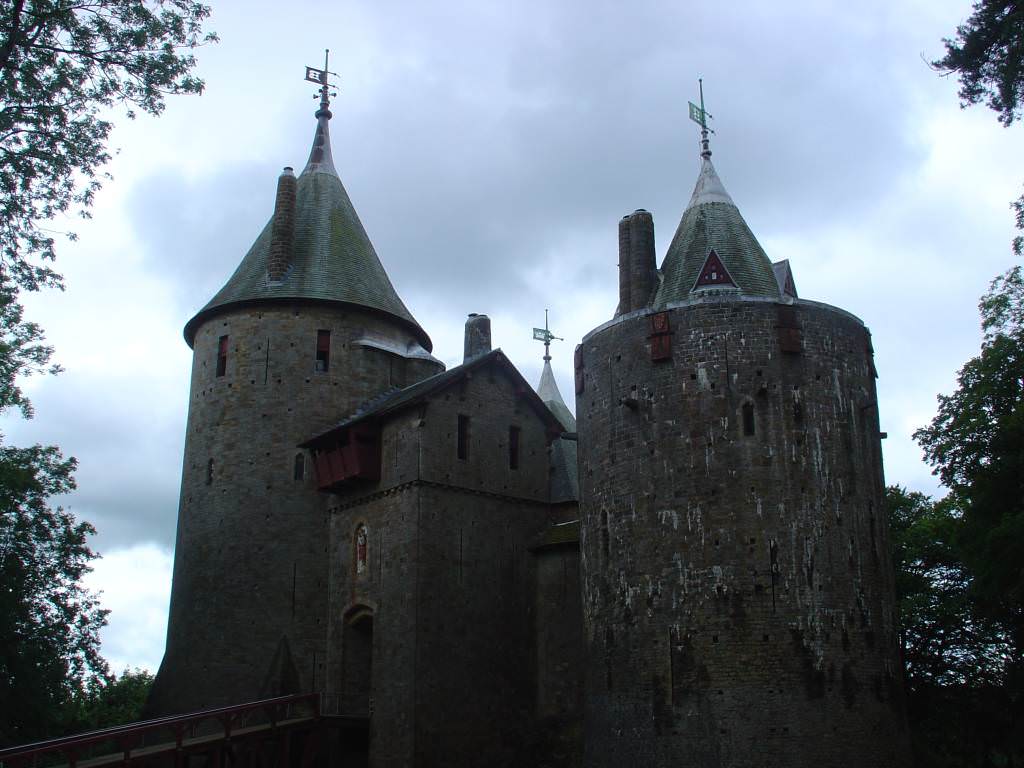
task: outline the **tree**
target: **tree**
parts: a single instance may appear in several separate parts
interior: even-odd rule
[[[979,305],[984,335],[980,354],[966,363],[959,372],[957,389],[951,396],[940,395],[938,413],[928,427],[918,430],[913,436],[924,449],[927,461],[963,506],[963,524],[959,533],[965,561],[975,576],[974,595],[988,611],[1011,627],[1018,652],[1024,650],[1024,276],[1019,265],[994,280]]]
[[[1006,127],[1021,117],[1022,100],[1024,100],[1024,7],[1015,0],[979,0],[972,5],[972,14],[966,22],[958,26],[956,38],[943,40],[947,55],[932,63],[934,67],[946,74],[958,73],[960,84],[959,96],[963,107],[984,102],[998,114],[998,119]],[[1016,227],[1024,231],[1024,195],[1010,204],[1016,215]],[[1024,235],[1014,239],[1014,250],[1019,256],[1024,248]]]
[[[112,727],[137,721],[141,718],[143,708],[155,677],[146,670],[138,669],[133,670],[125,669],[120,676],[113,675],[108,678],[94,677],[76,699],[74,704],[73,731],[86,731]]]
[[[192,0],[9,0],[0,18],[0,277],[32,291],[44,285],[60,285],[60,276],[47,264],[55,255],[54,238],[39,224],[75,208],[85,216],[101,183],[100,170],[110,157],[107,144],[112,125],[105,117],[108,108],[121,103],[132,118],[135,108],[154,115],[163,111],[165,94],[200,93],[204,83],[191,73],[196,62],[190,51],[217,37],[201,28],[211,9]]]
[[[958,537],[963,515],[952,495],[936,502],[922,494],[894,486],[886,489],[886,503],[892,536],[903,653],[906,675],[908,712],[916,764],[930,768],[1007,765],[1024,757],[1016,741],[1013,694],[1007,683],[1007,662],[1011,650],[1004,626],[979,611],[971,595],[972,576],[959,554]]]
[[[66,510],[49,506],[49,497],[73,490],[75,459],[64,458],[56,447],[35,445],[26,449],[0,445],[0,747],[60,733],[70,703],[94,677],[106,677],[106,666],[99,654],[98,630],[105,624],[106,611],[98,609],[96,598],[80,583],[94,555],[86,543],[93,527],[77,520]],[[52,349],[44,345],[41,329],[24,321],[12,287],[0,283],[0,412],[13,407],[30,417],[31,405],[17,385],[18,377],[46,371]]]
[[[963,595],[970,600],[971,630],[987,625],[999,627],[1005,639],[1004,672],[1000,685],[1001,715],[1010,718],[1017,741],[1006,746],[1014,755],[1024,753],[1024,620],[1024,276],[1019,266],[996,278],[979,304],[984,334],[980,354],[966,363],[959,372],[955,393],[939,396],[938,412],[930,424],[913,435],[951,495],[946,503],[957,509],[957,519],[947,527],[956,566],[967,588]]]

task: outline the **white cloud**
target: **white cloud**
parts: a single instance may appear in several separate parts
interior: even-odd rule
[[[102,653],[111,666],[111,670],[119,674],[125,669],[139,667],[155,673],[163,654],[165,639],[173,553],[151,542],[142,542],[127,548],[110,550],[94,563],[94,570],[84,579],[88,588],[101,593],[101,606],[111,611],[108,626],[101,631]]]

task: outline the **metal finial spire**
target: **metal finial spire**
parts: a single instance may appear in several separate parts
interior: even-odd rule
[[[337,96],[337,92],[330,90],[334,87],[329,83],[328,75],[333,75],[337,77],[337,73],[328,71],[329,61],[329,49],[325,49],[325,60],[323,69],[306,66],[305,80],[312,82],[317,83],[321,86],[319,90],[320,106],[319,110],[315,113],[316,118],[325,117],[329,119],[333,116],[329,109],[331,96]]]
[[[709,135],[714,133],[713,129],[708,128],[707,119],[713,119],[713,116],[705,110],[704,105],[702,78],[698,80],[699,85],[700,101],[699,107],[692,102],[689,102],[689,118],[701,126],[701,156],[705,158],[710,158],[712,153],[709,144]]]
[[[544,362],[550,362],[551,359],[549,346],[552,340],[565,340],[560,337],[555,336],[548,328],[548,309],[545,309],[545,326],[543,329],[537,328],[533,328],[533,339],[542,341],[545,346],[545,354],[543,358]]]

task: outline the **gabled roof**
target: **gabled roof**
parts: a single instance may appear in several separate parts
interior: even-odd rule
[[[552,433],[560,433],[564,430],[558,420],[545,405],[514,366],[499,348],[475,358],[470,361],[404,388],[391,390],[365,403],[354,413],[327,430],[301,444],[301,448],[314,448],[340,430],[347,429],[364,422],[381,420],[415,405],[429,397],[460,382],[476,369],[491,365],[499,366],[513,381],[520,392]]]
[[[354,305],[389,315],[407,328],[429,352],[432,347],[429,337],[416,321],[397,294],[388,277],[333,165],[328,126],[330,111],[322,108],[317,114],[318,122],[309,161],[297,180],[292,267],[282,281],[271,281],[267,275],[272,226],[269,221],[226,284],[185,326],[184,335],[190,346],[201,322],[225,307],[265,302],[298,301],[328,302]]]
[[[772,264],[773,271],[781,294],[794,298],[798,298],[791,267],[788,258]]]
[[[778,297],[779,291],[769,259],[751,231],[717,175],[708,152],[702,156],[702,166],[693,194],[681,220],[661,268],[662,281],[654,301],[655,307],[687,299],[696,287],[697,278],[710,252],[714,250],[742,294]]]

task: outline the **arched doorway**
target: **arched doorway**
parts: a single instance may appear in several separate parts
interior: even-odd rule
[[[350,611],[344,620],[342,659],[341,714],[366,717],[372,713],[373,622],[373,612],[369,607],[359,606]]]

